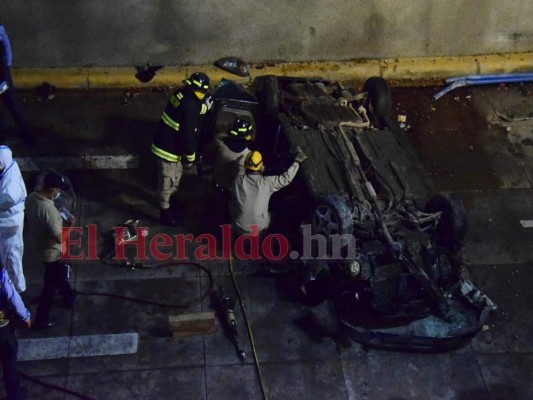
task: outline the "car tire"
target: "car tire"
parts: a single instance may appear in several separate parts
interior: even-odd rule
[[[391,98],[389,86],[385,79],[378,77],[370,77],[365,83],[363,87],[363,91],[368,93],[367,100],[365,105],[370,112],[370,117],[372,118],[374,125],[377,129],[384,129],[387,125],[387,119],[390,113],[391,107]]]
[[[279,89],[278,80],[276,76],[272,75],[267,75],[260,78],[261,80],[258,96],[261,105],[262,111],[265,117],[270,118],[275,117],[279,111],[279,97],[280,93]]]
[[[338,235],[351,234],[353,231],[352,213],[346,200],[339,196],[331,195],[327,195],[317,199],[314,204],[312,215],[312,232],[315,234],[321,234],[329,238],[331,235],[340,234]]]
[[[454,193],[437,193],[431,197],[426,206],[425,211],[431,213],[442,212],[441,217],[436,229],[436,243],[441,246],[451,248],[462,242],[466,235],[467,227],[467,218],[464,204],[459,196]]]

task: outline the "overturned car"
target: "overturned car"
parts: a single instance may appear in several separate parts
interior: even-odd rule
[[[328,299],[334,307],[342,327],[351,338],[369,346],[395,350],[437,352],[461,347],[479,332],[495,304],[467,279],[461,255],[467,227],[465,207],[459,197],[452,193],[437,193],[424,167],[392,115],[390,90],[386,81],[377,77],[367,79],[361,92],[345,88],[341,84],[324,80],[266,76],[255,78],[250,90],[246,90],[230,81],[223,81],[214,94],[216,105],[212,124],[217,127],[236,117],[244,117],[254,121],[257,128],[255,141],[274,173],[279,173],[291,160],[291,154],[299,147],[311,156],[301,166],[297,179],[273,201],[283,205],[277,217],[295,249],[302,251],[301,226],[309,226],[317,244],[302,262],[304,273],[295,274],[296,285],[305,304],[316,305]]]

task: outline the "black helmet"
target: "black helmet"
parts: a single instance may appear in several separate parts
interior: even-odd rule
[[[205,73],[199,72],[195,72],[190,75],[190,77],[183,82],[193,89],[193,90],[198,91],[205,93],[209,90],[209,77]]]
[[[239,118],[234,121],[232,129],[229,132],[230,138],[236,138],[248,140],[251,140],[252,136],[253,127],[251,123],[247,119],[243,118]]]

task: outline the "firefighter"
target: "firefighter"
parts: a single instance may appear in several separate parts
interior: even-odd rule
[[[237,118],[234,122],[226,137],[222,139],[218,138],[215,139],[216,153],[214,163],[213,180],[216,187],[223,191],[230,191],[232,183],[237,176],[245,174],[244,161],[245,157],[250,151],[249,146],[253,132],[253,126],[246,118]]]
[[[158,165],[158,201],[160,209],[160,224],[173,226],[181,224],[177,216],[170,206],[170,198],[178,189],[184,167],[188,169],[192,168],[196,160],[196,155],[203,118],[214,102],[207,95],[209,88],[209,78],[205,73],[195,72],[187,79],[183,81],[184,85],[173,94],[167,104],[160,121],[150,150],[156,157]]]
[[[233,183],[232,190],[232,196],[229,207],[232,218],[232,229],[236,235],[249,234],[255,234],[260,235],[270,226],[270,214],[268,210],[270,198],[274,192],[278,191],[292,182],[299,168],[299,164],[308,158],[308,155],[302,151],[298,151],[293,162],[286,172],[280,175],[274,176],[263,176],[264,169],[263,158],[259,151],[253,150],[247,154],[244,164],[246,171],[245,175],[238,176]],[[254,226],[257,227],[257,231],[252,230]]]

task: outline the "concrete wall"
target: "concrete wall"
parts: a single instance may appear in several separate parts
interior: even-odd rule
[[[385,58],[449,56],[527,52],[533,52],[533,1],[527,0],[224,0],[0,0],[0,19],[6,27],[12,41],[15,67],[118,67],[140,65],[147,63],[169,65],[209,64],[223,56],[236,55],[255,63],[264,62],[375,59]]]

